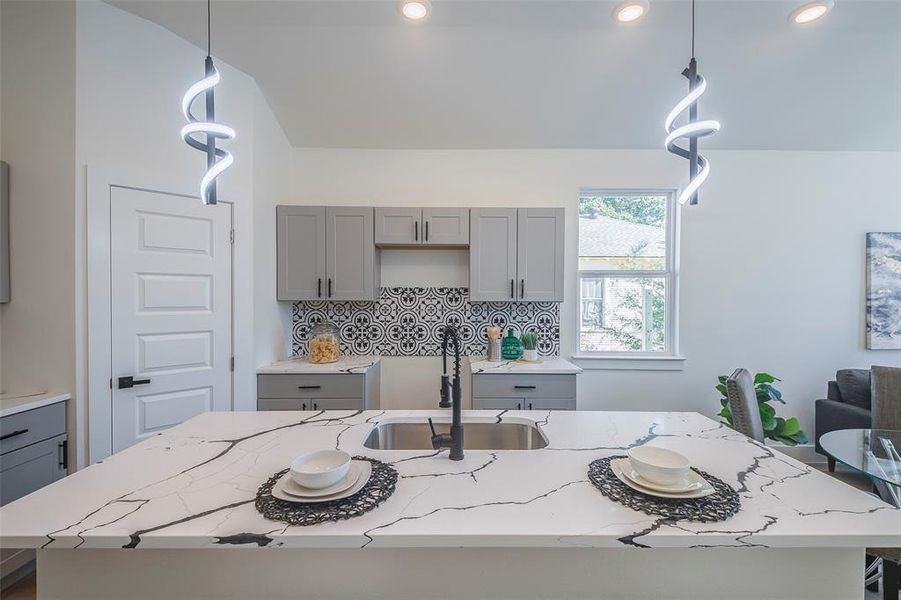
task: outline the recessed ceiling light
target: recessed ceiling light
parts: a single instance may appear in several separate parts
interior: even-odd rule
[[[797,24],[808,24],[821,18],[834,7],[834,0],[817,0],[804,4],[793,11],[789,17],[790,21]]]
[[[636,21],[646,14],[649,8],[649,4],[647,0],[628,0],[617,5],[614,9],[613,14],[613,18],[618,21],[623,23],[627,23]]]
[[[430,7],[428,0],[400,0],[399,5],[399,9],[403,17],[409,20],[417,21],[423,19],[429,15]]]

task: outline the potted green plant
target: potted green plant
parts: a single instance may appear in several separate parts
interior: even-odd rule
[[[773,384],[781,380],[768,373],[756,373],[754,379],[754,385],[764,431],[765,438],[791,446],[808,443],[808,436],[801,428],[798,419],[794,417],[784,418],[776,415],[776,410],[769,402],[778,402],[785,404],[780,391],[775,388]],[[728,399],[726,384],[727,376],[722,375],[718,377],[718,384],[716,388],[722,396],[720,400],[722,409],[719,414],[730,427],[734,427]]]
[[[522,358],[527,361],[536,362],[538,359],[537,352],[538,334],[532,330],[528,332],[523,332],[520,339],[523,346],[523,354]]]

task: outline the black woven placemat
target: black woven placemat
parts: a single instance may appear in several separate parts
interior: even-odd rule
[[[735,515],[741,507],[739,495],[727,484],[718,478],[698,469],[692,469],[704,478],[716,489],[716,493],[702,498],[690,499],[669,499],[647,495],[634,490],[622,482],[611,470],[609,462],[626,456],[614,456],[596,460],[589,464],[588,479],[607,497],[634,510],[653,516],[659,516],[667,519],[703,522],[723,521]]]
[[[392,466],[374,459],[358,456],[353,460],[366,460],[372,464],[372,474],[366,485],[354,495],[340,500],[310,504],[293,503],[275,498],[271,493],[272,488],[289,469],[277,472],[258,488],[255,503],[256,508],[265,518],[300,526],[306,526],[349,519],[370,511],[389,498],[394,492],[398,476],[397,472]]]

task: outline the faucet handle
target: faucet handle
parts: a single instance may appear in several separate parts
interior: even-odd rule
[[[431,417],[427,419],[430,427],[431,433],[433,438],[437,436],[437,434]]]
[[[451,448],[453,441],[451,434],[440,433],[442,434],[437,433],[435,429],[431,417],[428,420],[432,435],[432,445],[435,450],[440,450],[444,448]]]

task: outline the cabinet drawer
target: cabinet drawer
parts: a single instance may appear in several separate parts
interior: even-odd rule
[[[364,384],[365,374],[316,375],[266,374],[258,376],[258,398],[364,398]]]
[[[362,398],[319,398],[315,399],[311,398],[258,398],[257,409],[261,411],[275,411],[282,410],[305,411],[338,410],[364,410],[364,402]]]
[[[523,398],[473,398],[471,407],[475,410],[523,410],[525,405]]]
[[[56,403],[5,417],[0,418],[0,455],[52,437],[66,433],[66,402]]]
[[[528,398],[576,398],[576,375],[499,375],[495,374],[483,375],[473,375],[472,390],[472,398],[525,398],[528,402]]]
[[[529,398],[524,400],[524,410],[576,410],[576,398]]]
[[[66,435],[60,435],[0,456],[0,474],[3,484],[0,488],[0,505],[16,500],[65,476],[66,472],[64,443],[66,443]]]

